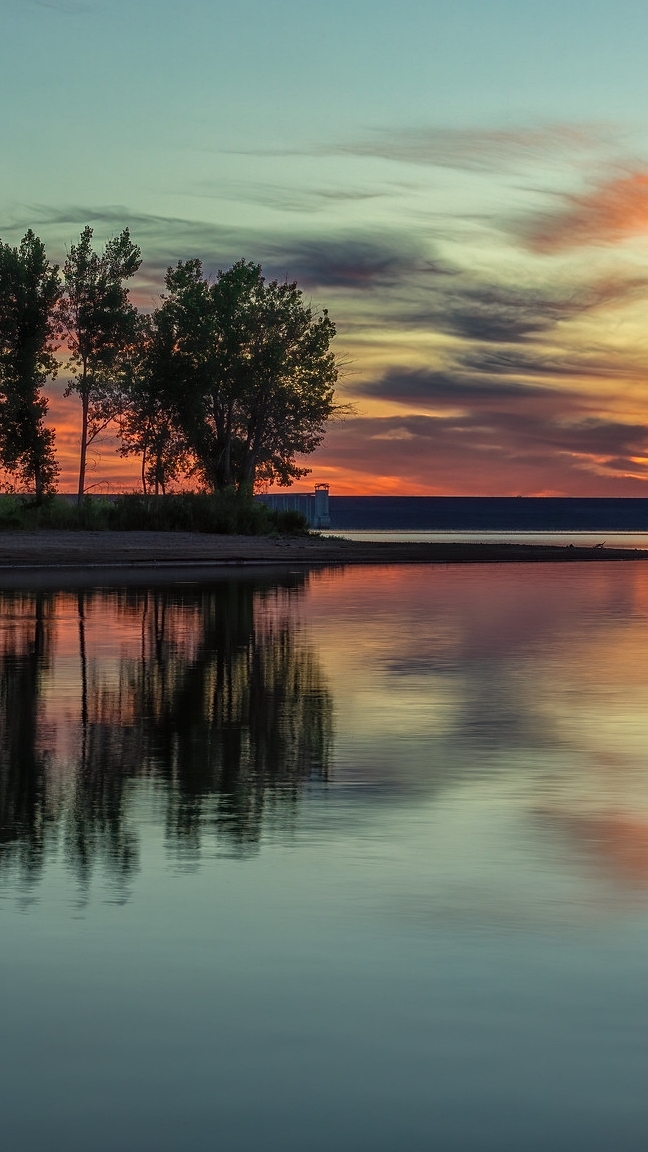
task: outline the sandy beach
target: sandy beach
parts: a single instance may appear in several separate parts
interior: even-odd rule
[[[192,578],[239,568],[249,568],[375,564],[539,563],[551,562],[648,560],[648,550],[597,547],[551,546],[512,543],[362,542],[327,537],[277,538],[161,532],[14,532],[0,534],[0,582],[4,587],[43,576],[92,581],[101,573],[116,578],[137,578],[137,582],[151,577]]]

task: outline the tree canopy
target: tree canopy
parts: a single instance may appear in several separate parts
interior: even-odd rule
[[[41,392],[48,375],[55,375],[53,311],[59,296],[58,268],[49,264],[42,241],[30,229],[16,248],[0,242],[0,462],[6,471],[35,490],[37,501],[55,486],[58,469],[54,453],[54,432],[44,424],[48,404]]]
[[[119,419],[122,456],[137,455],[141,461],[141,479],[143,493],[165,494],[169,485],[191,470],[191,455],[162,385],[173,351],[172,334],[168,326],[156,324],[150,316],[139,316],[137,338],[132,348],[123,387],[123,400]]]
[[[72,246],[63,266],[63,287],[57,314],[59,330],[69,349],[68,367],[72,377],[65,394],[78,393],[82,404],[78,496],[79,501],[83,500],[88,446],[118,413],[120,404],[119,384],[124,371],[124,356],[137,334],[137,311],[130,302],[124,282],[136,273],[141,263],[141,250],[131,241],[128,227],[107,242],[101,254],[92,249],[93,229],[88,226],[82,231],[78,245]]]
[[[44,425],[47,403],[42,391],[48,375],[57,375],[56,339],[67,352],[68,383],[64,395],[77,394],[81,401],[78,500],[84,499],[88,447],[105,428],[120,436],[122,455],[140,455],[143,491],[164,494],[171,483],[196,477],[201,488],[214,492],[229,489],[251,493],[256,482],[288,485],[310,471],[302,461],[320,445],[332,411],[339,364],[331,348],[336,329],[326,310],[315,311],[295,282],[265,279],[261,265],[242,259],[210,280],[199,259],[182,260],[167,270],[164,293],[151,315],[140,314],[129,298],[127,283],[141,267],[141,254],[126,228],[97,251],[93,248],[93,229],[87,226],[70,250],[61,269],[48,263],[43,244],[30,230],[16,249],[0,241],[0,464],[40,498],[55,487],[58,469],[54,452],[54,432]]]
[[[256,480],[287,485],[310,471],[295,459],[312,452],[321,442],[332,407],[338,368],[330,344],[336,329],[326,310],[316,315],[296,283],[264,280],[260,265],[241,260],[210,282],[204,275],[200,259],[179,262],[167,271],[165,297],[153,316],[147,381],[153,381],[166,411],[171,414],[205,484],[214,491],[232,486],[251,489]]]

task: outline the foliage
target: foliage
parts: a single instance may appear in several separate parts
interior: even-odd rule
[[[188,493],[163,497],[121,496],[114,501],[111,526],[115,528],[205,532],[218,534],[265,535],[275,532],[292,535],[308,533],[308,522],[298,513],[285,513],[267,508],[263,503],[228,490],[217,494],[202,494]]]
[[[179,495],[156,496],[124,495],[113,498],[86,496],[81,505],[60,497],[48,497],[40,503],[15,495],[0,496],[0,530],[65,529],[69,530],[178,531],[240,535],[300,535],[309,533],[306,519],[295,511],[279,511],[268,508],[261,502],[230,490],[212,495],[187,493]]]
[[[8,476],[0,488],[11,493],[33,486],[38,502],[55,489],[58,470],[54,454],[54,433],[44,425],[47,403],[41,391],[48,375],[56,376],[55,339],[68,348],[66,397],[75,392],[81,400],[81,428],[77,501],[79,523],[83,518],[88,446],[112,423],[119,428],[122,455],[140,455],[143,497],[164,495],[180,479],[196,478],[200,490],[224,494],[217,515],[238,524],[245,504],[238,502],[235,515],[224,511],[234,494],[251,496],[255,482],[287,484],[311,471],[296,461],[319,446],[332,411],[339,364],[329,348],[336,330],[326,311],[316,315],[295,283],[266,282],[259,265],[241,260],[211,281],[204,276],[200,260],[180,261],[166,272],[166,294],[152,316],[140,316],[130,301],[126,283],[139,269],[142,255],[125,228],[98,252],[92,247],[93,229],[87,226],[67,256],[60,281],[57,267],[49,265],[42,242],[30,230],[17,249],[0,243],[0,465]],[[191,521],[198,504],[177,512],[182,521]],[[213,522],[216,505],[204,505],[211,509],[204,522]],[[67,524],[71,513],[60,511],[55,514]],[[175,516],[165,504],[164,517]]]
[[[0,495],[0,530],[23,530],[89,528],[97,530],[108,527],[106,515],[100,501],[86,500],[81,508],[63,497],[49,496],[40,503],[20,495]]]
[[[57,366],[54,355],[52,314],[59,295],[58,267],[49,265],[42,241],[30,229],[16,249],[0,242],[0,464],[22,484],[34,488],[37,501],[56,486],[58,470],[54,454],[54,433],[44,425],[48,404],[41,391],[48,375],[55,375]]]
[[[138,334],[128,362],[128,369],[124,387],[124,400],[120,417],[121,455],[139,455],[141,459],[141,477],[143,494],[165,494],[169,485],[191,470],[193,461],[184,437],[175,419],[159,383],[172,352],[167,340],[168,332],[154,323],[150,317],[138,317]]]
[[[101,255],[92,249],[93,228],[87,226],[81,234],[79,243],[71,248],[63,267],[63,291],[57,314],[59,332],[65,339],[70,352],[68,367],[73,376],[65,395],[77,392],[82,402],[82,418],[78,494],[78,503],[82,503],[85,487],[87,447],[119,413],[122,395],[120,385],[124,376],[127,351],[135,342],[137,330],[137,312],[129,300],[124,282],[133,276],[141,264],[141,250],[131,242],[128,228],[107,242]]]
[[[332,413],[337,364],[329,345],[336,330],[326,311],[316,316],[296,283],[266,282],[259,265],[240,260],[211,283],[204,277],[201,262],[194,258],[168,270],[166,280],[167,293],[151,321],[155,335],[149,375],[190,452],[195,456],[198,471],[212,492],[234,487],[251,490],[256,480],[287,485],[310,471],[296,463],[296,456],[310,454],[322,442],[326,421]]]

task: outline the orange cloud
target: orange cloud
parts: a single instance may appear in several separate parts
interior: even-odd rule
[[[648,169],[644,168],[599,185],[590,193],[565,197],[564,210],[537,217],[526,230],[526,240],[529,247],[535,252],[547,254],[582,246],[617,243],[630,236],[648,233]]]
[[[553,404],[533,404],[526,411],[517,404],[504,411],[494,408],[469,410],[464,413],[432,416],[408,413],[375,418],[357,417],[329,431],[324,444],[309,461],[314,481],[327,480],[335,494],[508,495],[645,496],[648,483],[648,469],[640,461],[646,454],[640,446],[648,443],[648,425],[601,418],[572,407],[558,393]]]

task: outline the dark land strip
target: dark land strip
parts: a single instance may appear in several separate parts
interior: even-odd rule
[[[165,579],[197,579],[236,568],[392,564],[536,563],[552,562],[648,560],[648,550],[617,548],[521,544],[354,541],[324,537],[278,538],[163,532],[9,531],[0,533],[0,583],[4,586],[31,583],[36,573],[91,583],[110,575],[110,579],[141,580],[164,575]]]

